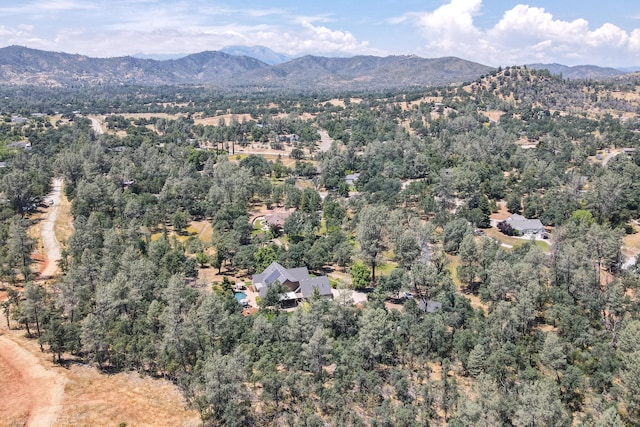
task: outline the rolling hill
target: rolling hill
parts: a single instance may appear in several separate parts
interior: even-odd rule
[[[384,89],[455,83],[476,79],[481,75],[490,71],[491,67],[456,58],[427,59],[414,56],[390,56],[386,57],[360,56],[349,58],[335,58],[307,56],[272,66],[251,56],[233,55],[217,51],[208,51],[190,55],[177,59],[163,61],[130,57],[94,58],[81,55],[43,51],[16,46],[0,48],[0,79],[9,85],[76,86],[107,85],[207,85],[222,88],[236,88],[312,90]]]
[[[563,78],[578,79],[594,79],[596,80],[606,78],[622,76],[626,73],[618,69],[607,67],[601,67],[590,65],[569,66],[553,63],[555,64],[545,64],[538,63],[534,64],[528,64],[527,67],[538,70],[543,69],[547,69],[551,74],[558,75],[562,75]]]

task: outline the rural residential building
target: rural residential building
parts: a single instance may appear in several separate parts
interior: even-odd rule
[[[280,299],[286,302],[291,302],[298,303],[311,298],[316,290],[320,296],[332,297],[331,288],[327,276],[310,277],[307,267],[287,269],[278,263],[273,261],[262,273],[253,275],[252,280],[252,284],[255,291],[258,292],[261,298],[265,297],[269,287],[278,281],[288,290]]]
[[[352,173],[354,174],[349,174],[345,176],[345,183],[351,187],[355,186],[355,184],[357,181],[360,175],[360,173]]]
[[[521,234],[539,234],[541,235],[545,233],[545,230],[543,225],[539,219],[528,219],[522,216],[517,214],[512,214],[506,221],[513,229],[518,231]]]
[[[290,216],[294,209],[290,209],[292,210],[275,212],[264,216],[265,227],[267,228],[271,226],[276,226],[282,228],[286,219]]]

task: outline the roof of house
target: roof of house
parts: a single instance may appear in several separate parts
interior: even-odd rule
[[[276,212],[269,214],[265,215],[264,218],[265,222],[270,225],[277,225],[282,226],[284,225],[284,221],[291,215],[292,211],[282,211],[280,212]]]
[[[314,289],[318,290],[319,295],[332,295],[330,284],[327,276],[319,276],[300,281],[300,290],[304,298],[307,299],[312,297],[314,293]]]
[[[346,183],[351,185],[355,183],[358,179],[360,175],[360,173],[352,173],[354,174],[349,174],[345,176],[345,181]]]
[[[518,214],[514,214],[505,221],[515,229],[519,231],[535,230],[539,230],[543,231],[544,227],[539,219],[528,219]]]
[[[277,281],[283,284],[287,281],[293,283],[299,283],[295,293],[288,293],[286,299],[295,299],[294,295],[298,293],[304,298],[310,298],[314,293],[314,289],[318,289],[319,295],[331,295],[331,288],[327,276],[310,277],[308,271],[307,267],[302,267],[287,269],[278,263],[273,261],[262,273],[253,275],[252,281],[256,289],[262,297],[266,293],[268,286]]]
[[[418,303],[418,307],[423,311],[428,313],[432,313],[442,308],[442,303],[435,301],[431,300],[425,301],[424,299],[420,299]]]

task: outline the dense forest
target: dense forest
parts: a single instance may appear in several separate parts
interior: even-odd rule
[[[510,66],[463,85],[393,93],[290,94],[221,94],[195,87],[86,89],[0,88],[2,121],[0,127],[1,253],[4,322],[25,329],[55,361],[78,360],[109,372],[134,370],[176,382],[205,425],[378,426],[450,425],[455,426],[622,426],[640,424],[640,315],[635,294],[640,287],[640,271],[626,256],[638,254],[624,242],[640,230],[640,104],[634,77],[606,82],[566,80],[545,72]],[[293,309],[284,307],[277,286],[258,302],[259,310],[247,313],[234,297],[231,284],[247,282],[275,260],[287,268],[305,266],[315,275],[328,275],[341,298],[314,297]],[[65,195],[72,203],[73,233],[64,246],[59,278],[38,281],[33,258],[32,213],[44,207],[53,177],[63,178]],[[502,209],[541,221],[549,232],[548,240],[503,238],[491,217]],[[255,212],[278,208],[292,211],[282,226],[255,227]],[[204,240],[188,231],[193,220],[211,223],[213,237]],[[221,282],[206,283],[199,279],[205,269],[226,276]],[[365,303],[353,305],[351,290],[366,294]],[[91,119],[101,117],[106,132],[96,132]],[[280,154],[250,154],[257,147]],[[321,148],[321,132],[332,142]]]

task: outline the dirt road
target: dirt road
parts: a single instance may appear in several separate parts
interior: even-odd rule
[[[92,127],[94,131],[97,135],[103,134],[105,132],[104,131],[99,120],[95,118],[91,117],[89,117],[92,123]]]
[[[0,372],[6,373],[8,377],[4,380],[1,394],[3,403],[0,407],[0,418],[4,419],[12,425],[23,425],[37,427],[46,427],[54,425],[61,409],[65,386],[67,379],[50,368],[45,368],[39,359],[29,350],[24,348],[4,331],[0,331],[4,335],[0,335]],[[10,389],[5,389],[5,383]]]
[[[61,247],[55,235],[55,224],[59,214],[60,206],[60,197],[62,186],[62,179],[56,178],[53,181],[53,189],[46,199],[50,205],[46,218],[42,224],[41,229],[41,236],[47,262],[45,267],[40,276],[42,278],[49,278],[54,276],[58,270],[58,262],[61,257]]]
[[[321,152],[325,152],[329,150],[333,141],[326,130],[318,130],[318,134],[320,135],[321,140],[320,147],[319,147]]]
[[[19,336],[24,332],[7,331],[4,322],[0,327],[0,421],[0,425],[22,425],[38,427],[42,426],[46,427],[54,425],[60,412],[67,378],[59,373],[52,367],[47,367],[33,354],[33,350],[23,346],[36,344],[28,341]],[[61,249],[54,232],[54,226],[58,216],[62,183],[62,179],[54,179],[52,192],[45,199],[50,206],[41,226],[41,236],[46,256],[47,264],[39,277],[46,278],[54,276],[58,270],[57,262],[61,256]]]

